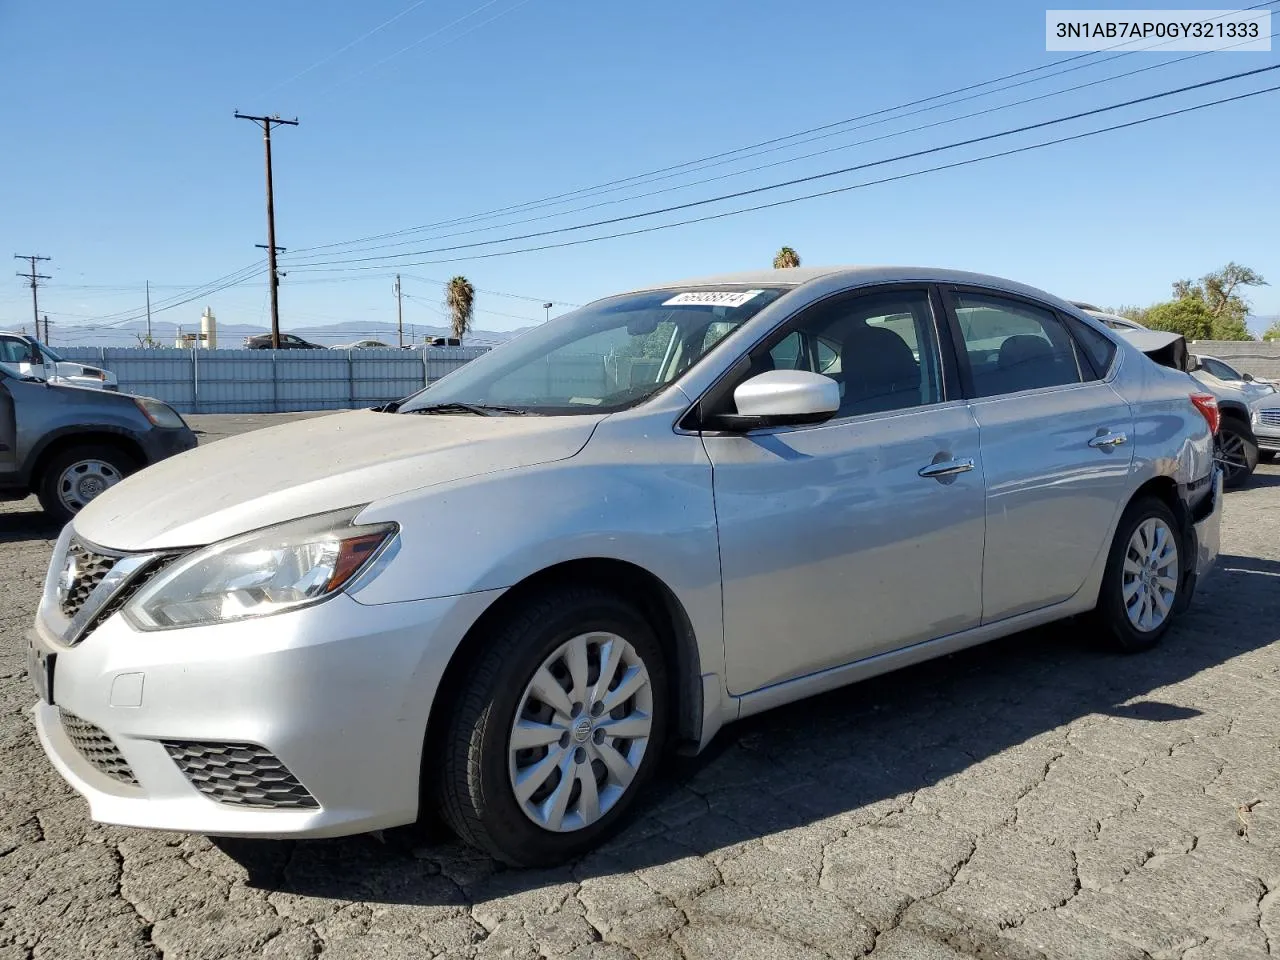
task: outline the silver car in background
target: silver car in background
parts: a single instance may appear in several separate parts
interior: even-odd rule
[[[38,735],[53,763],[103,822],[220,835],[295,837],[341,835],[411,822],[430,805],[466,840],[513,864],[548,864],[582,853],[617,826],[667,749],[702,750],[725,722],[1063,617],[1089,615],[1097,638],[1124,652],[1153,647],[1186,605],[1217,554],[1223,490],[1212,452],[1217,405],[1186,373],[1158,365],[1065,300],[991,276],[915,268],[799,268],[666,284],[598,301],[526,332],[401,403],[258,431],[182,454],[112,488],[81,511],[58,540],[29,645]]]

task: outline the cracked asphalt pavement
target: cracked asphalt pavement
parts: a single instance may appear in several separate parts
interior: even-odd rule
[[[0,942],[0,960],[39,958],[429,958],[852,958],[944,960],[951,958],[1257,960],[1280,952],[1280,467],[1263,466],[1249,489],[1228,496],[1219,570],[1159,650],[1130,658],[1100,652],[1079,623],[1033,631],[727,727],[704,757],[670,762],[628,830],[599,851],[563,869],[537,872],[506,870],[430,828],[408,828],[341,840],[302,842],[224,841],[94,826],[81,799],[54,774],[34,739],[22,646],[55,535],[28,501],[0,508]],[[274,418],[194,418],[206,441]]]

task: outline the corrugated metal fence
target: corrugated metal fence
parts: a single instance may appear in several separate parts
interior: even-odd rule
[[[116,374],[121,391],[160,399],[183,413],[255,413],[360,408],[399,399],[435,381],[487,351],[488,347],[449,347],[414,350],[378,349],[344,351],[328,350],[204,350],[62,347],[58,350],[67,360],[99,366]]]

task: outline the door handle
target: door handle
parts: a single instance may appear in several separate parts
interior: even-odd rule
[[[972,458],[963,458],[932,463],[920,469],[917,474],[923,478],[932,478],[936,479],[945,478],[974,470],[974,462]]]
[[[1088,443],[1089,446],[1096,449],[1111,449],[1127,442],[1127,435],[1120,433],[1106,433],[1094,437]]]

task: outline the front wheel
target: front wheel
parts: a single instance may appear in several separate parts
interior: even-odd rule
[[[564,588],[528,600],[506,618],[469,671],[432,764],[430,753],[422,774],[435,788],[441,813],[460,838],[515,866],[548,866],[576,856],[598,843],[620,823],[632,802],[652,775],[664,742],[669,703],[667,671],[661,645],[648,621],[622,598],[596,588]]]
[[[1154,498],[1145,498],[1132,503],[1122,517],[1108,558],[1094,619],[1112,645],[1125,653],[1145,650],[1157,644],[1169,627],[1178,609],[1179,591],[1183,589],[1182,540],[1178,521],[1166,503]]]
[[[1259,459],[1258,446],[1247,430],[1229,418],[1224,418],[1216,438],[1217,456],[1224,472],[1224,488],[1235,489],[1243,486],[1256,469]]]
[[[44,511],[59,524],[65,524],[93,499],[137,469],[138,465],[133,458],[113,447],[100,445],[86,445],[69,448],[56,454],[45,464],[43,474],[40,478],[37,494]]]

